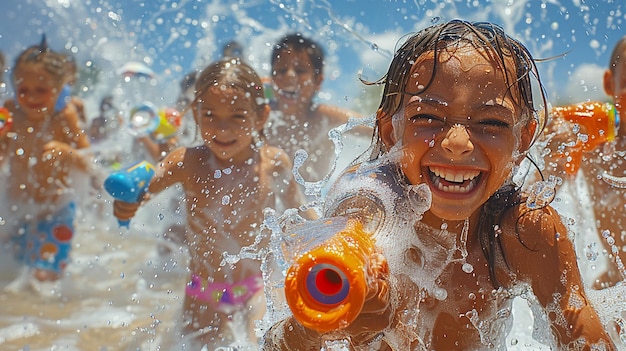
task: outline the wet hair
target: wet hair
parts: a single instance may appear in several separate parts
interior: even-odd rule
[[[293,51],[306,51],[310,59],[313,68],[316,75],[320,75],[323,73],[324,57],[324,52],[322,48],[319,44],[312,40],[303,36],[301,33],[292,33],[294,34],[289,34],[280,39],[274,46],[271,58],[271,66],[274,66],[282,51],[292,50]]]
[[[395,53],[387,73],[378,81],[364,84],[384,84],[384,90],[379,108],[385,115],[381,118],[391,118],[402,109],[406,95],[404,91],[409,79],[412,66],[422,55],[431,54],[435,57],[431,77],[419,93],[426,91],[432,83],[439,63],[439,51],[469,45],[489,55],[492,59],[497,60],[508,86],[508,94],[521,111],[521,118],[516,124],[528,125],[534,119],[537,123],[531,146],[545,125],[545,118],[548,114],[548,105],[546,96],[534,59],[526,47],[520,42],[508,36],[499,25],[487,22],[471,22],[460,20],[453,20],[448,22],[436,24],[420,31],[409,37]],[[483,253],[488,261],[491,281],[495,288],[501,286],[495,275],[495,265],[501,258],[508,267],[497,226],[506,211],[520,204],[522,200],[519,187],[509,180],[488,199],[482,208],[478,228],[478,233]],[[376,158],[386,151],[379,134],[380,120],[378,120],[374,137],[376,145],[372,149],[371,158]],[[532,88],[534,79],[540,90],[542,112],[536,109]],[[519,235],[517,224],[515,231]]]
[[[237,58],[224,58],[208,65],[198,76],[195,85],[195,98],[191,106],[196,106],[203,101],[199,100],[205,93],[209,89],[213,87],[222,86],[240,91],[249,96],[250,100],[255,105],[256,113],[262,113],[267,103],[262,82],[259,76],[253,68],[244,62]]]
[[[385,85],[379,109],[385,112],[386,118],[391,118],[402,108],[406,94],[404,90],[408,82],[413,64],[423,55],[431,53],[434,55],[434,64],[430,80],[419,93],[426,91],[432,82],[437,71],[439,52],[448,48],[458,47],[468,44],[479,50],[485,51],[498,61],[509,87],[509,94],[517,106],[521,108],[522,118],[519,122],[527,125],[533,117],[538,123],[533,142],[545,125],[545,118],[548,114],[547,99],[533,57],[522,43],[508,36],[499,25],[487,22],[471,22],[460,20],[451,21],[434,25],[426,28],[409,37],[395,53],[387,73],[380,79],[374,83],[363,82],[367,84]],[[534,105],[534,99],[532,89],[532,76],[536,79],[541,91],[543,113],[538,113]],[[505,69],[511,62],[515,65],[513,71]]]
[[[42,64],[44,68],[59,85],[59,87],[65,83],[67,78],[68,56],[54,51],[48,47],[45,35],[43,35],[39,45],[32,46],[23,51],[16,59],[13,69],[13,78],[15,78],[15,73],[18,68],[26,64]]]
[[[620,61],[621,60],[626,58],[622,56],[626,53],[626,36],[624,36],[618,41],[614,47],[610,57],[608,65],[608,69],[612,72],[614,72],[616,67]]]

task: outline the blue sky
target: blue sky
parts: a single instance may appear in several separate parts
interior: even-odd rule
[[[457,18],[492,21],[503,26],[508,33],[524,42],[536,57],[545,58],[568,54],[539,64],[542,77],[553,103],[605,98],[600,81],[614,43],[625,34],[626,7],[622,0],[607,1],[557,0],[462,0],[458,1],[408,0],[293,0],[243,1],[239,4],[229,0],[198,1],[194,0],[5,0],[0,3],[0,12],[4,18],[0,23],[0,48],[11,62],[20,50],[39,41],[42,33],[46,34],[53,49],[72,51],[81,66],[94,65],[102,70],[98,85],[88,87],[83,94],[88,99],[98,99],[109,90],[118,78],[113,72],[127,61],[143,61],[156,72],[158,86],[145,93],[165,104],[174,100],[178,92],[178,82],[184,74],[220,57],[222,45],[234,39],[243,44],[246,59],[263,75],[269,74],[268,64],[272,43],[287,32],[300,31],[321,43],[327,54],[322,100],[372,113],[370,106],[378,101],[362,102],[367,89],[358,81],[359,73],[366,79],[375,80],[385,72],[395,46],[406,33],[418,30],[434,22]]]

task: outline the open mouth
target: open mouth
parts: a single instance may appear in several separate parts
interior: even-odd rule
[[[297,90],[290,90],[282,89],[278,89],[278,94],[288,99],[294,99],[298,98],[298,94]]]
[[[476,186],[479,183],[481,172],[476,170],[454,170],[438,167],[429,167],[429,175],[432,183],[436,189],[443,192],[463,194],[471,192]]]
[[[226,147],[232,145],[236,143],[236,140],[228,141],[222,141],[215,139],[212,140],[212,141],[215,145],[223,147]]]

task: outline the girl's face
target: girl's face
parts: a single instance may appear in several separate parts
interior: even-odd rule
[[[281,51],[272,68],[272,78],[276,97],[280,110],[287,114],[292,115],[298,114],[310,108],[314,97],[320,86],[323,79],[322,74],[316,74],[308,53],[304,50],[295,51],[286,49]]]
[[[514,160],[514,153],[519,142],[514,132],[514,125],[520,118],[520,111],[507,93],[508,88],[499,66],[478,51],[467,45],[450,52],[441,52],[433,81],[427,90],[418,94],[429,81],[433,70],[433,54],[422,55],[414,64],[405,91],[405,103],[398,117],[403,125],[402,132],[396,133],[402,140],[395,140],[391,117],[381,124],[381,136],[388,147],[398,143],[401,147],[401,168],[411,184],[427,183],[432,193],[431,213],[442,219],[459,220],[470,217],[509,178]]]
[[[193,108],[205,145],[213,152],[217,159],[225,162],[238,164],[244,162],[253,156],[253,135],[261,130],[269,112],[269,106],[265,109],[262,117],[257,113],[258,109],[256,104],[239,89],[229,88],[224,89],[218,86],[208,88],[199,98],[200,103]]]
[[[29,118],[41,118],[54,112],[54,106],[59,95],[61,82],[56,81],[53,76],[45,70],[42,64],[38,63],[24,63],[17,66],[14,73],[14,81],[16,93],[16,102]]]

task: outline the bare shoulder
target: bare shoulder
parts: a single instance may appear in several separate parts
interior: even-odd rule
[[[576,264],[576,256],[573,244],[569,238],[567,228],[564,224],[559,213],[553,208],[549,206],[538,208],[529,208],[523,203],[506,212],[502,222],[502,230],[501,241],[507,262],[519,279],[529,280],[535,283],[552,279],[558,281],[562,270]]]
[[[333,105],[324,104],[320,104],[317,109],[318,113],[326,117],[331,123],[336,124],[342,124],[347,122],[351,117],[358,118],[362,117],[362,115],[354,111]]]
[[[529,208],[524,202],[506,212],[503,221],[503,225],[507,228],[509,233],[514,233],[515,235],[507,235],[504,239],[519,241],[523,242],[523,245],[529,248],[537,249],[556,246],[559,240],[563,238],[567,239],[567,229],[562,220],[561,216],[555,209],[550,206],[546,206],[537,208]]]
[[[159,168],[163,170],[166,173],[179,173],[187,168],[188,168],[187,162],[184,161],[193,158],[193,149],[189,149],[184,147],[178,147],[173,150],[166,155],[159,163]]]

